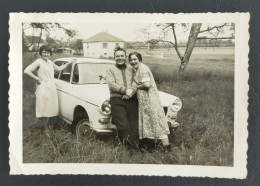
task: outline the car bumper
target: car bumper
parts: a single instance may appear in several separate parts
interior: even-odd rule
[[[116,130],[114,129],[93,129],[94,132],[98,135],[111,135],[116,134]]]

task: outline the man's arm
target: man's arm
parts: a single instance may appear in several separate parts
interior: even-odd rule
[[[106,77],[107,83],[109,87],[109,89],[115,92],[119,93],[126,94],[126,88],[123,86],[115,82],[115,78],[114,73],[113,73],[111,68],[107,68],[106,73]]]

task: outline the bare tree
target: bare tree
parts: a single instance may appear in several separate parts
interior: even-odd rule
[[[200,29],[202,25],[201,23],[193,23],[191,27],[191,28],[187,44],[186,49],[186,50],[183,56],[182,57],[179,53],[178,55],[181,60],[181,64],[179,69],[180,71],[184,71],[186,66],[188,65],[190,57],[195,46]],[[174,29],[174,24],[171,25],[171,26],[173,30],[174,34],[175,41],[177,41],[176,35]],[[178,47],[176,44],[175,48],[176,52],[178,50],[177,47]]]
[[[151,25],[149,25],[144,28],[140,29],[140,31],[143,35],[145,38],[147,45],[147,53],[150,53],[151,52],[150,45],[152,42],[150,42],[150,39],[151,35],[150,37],[151,33]]]
[[[159,42],[166,42],[171,44],[174,48],[181,62],[179,69],[179,71],[184,71],[187,67],[189,63],[190,59],[191,56],[197,40],[202,39],[209,39],[213,40],[220,39],[235,39],[234,32],[229,36],[227,37],[219,37],[220,33],[224,33],[224,27],[229,27],[231,28],[229,29],[234,31],[234,24],[230,23],[225,23],[221,25],[209,26],[205,29],[201,31],[202,25],[202,23],[192,23],[190,28],[189,28],[188,24],[185,24],[169,23],[167,24],[157,24],[157,26],[161,27],[164,36],[170,31],[172,32],[173,36],[173,40],[174,41],[165,39],[165,37],[158,37],[160,38],[149,40],[154,44],[155,44]],[[190,29],[185,51],[183,55],[180,53],[178,43],[176,31],[176,26],[180,26],[179,25],[183,27],[183,29],[187,31],[189,29]],[[198,36],[203,33],[207,33],[207,36],[202,36],[200,37]]]

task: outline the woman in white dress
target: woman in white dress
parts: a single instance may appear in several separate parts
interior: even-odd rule
[[[28,66],[24,71],[24,73],[28,75],[36,81],[36,117],[40,119],[41,122],[44,126],[45,130],[48,130],[48,119],[51,117],[57,116],[58,114],[58,99],[57,94],[56,85],[54,81],[54,70],[59,71],[63,70],[69,66],[69,64],[70,64],[76,61],[75,59],[72,60],[68,63],[61,66],[56,65],[49,59],[52,54],[52,51],[50,47],[44,45],[39,48],[39,53],[41,57]],[[36,71],[37,76],[32,72]]]

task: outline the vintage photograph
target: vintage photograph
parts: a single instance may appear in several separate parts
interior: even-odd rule
[[[184,15],[169,15],[143,14],[144,20],[130,19],[131,16],[137,17],[143,15],[124,15],[129,19],[119,19],[120,14],[100,14],[95,21],[90,19],[94,14],[73,15],[69,20],[55,14],[26,14],[12,14],[10,23],[13,30],[19,30],[19,34],[11,31],[10,48],[17,47],[16,54],[20,64],[15,68],[19,75],[19,90],[16,95],[20,105],[16,109],[22,109],[20,113],[19,136],[20,153],[19,158],[24,169],[18,166],[21,174],[35,174],[27,168],[40,164],[46,167],[44,173],[54,174],[55,170],[48,171],[48,165],[59,165],[57,173],[61,173],[62,165],[74,166],[70,173],[79,165],[103,165],[152,166],[171,166],[157,175],[174,175],[166,171],[174,170],[175,165],[190,168],[208,167],[217,170],[238,167],[238,160],[243,159],[241,166],[245,169],[246,156],[247,116],[247,97],[240,98],[249,88],[245,87],[244,93],[240,94],[240,86],[235,84],[238,80],[243,86],[247,81],[247,62],[248,46],[243,44],[248,42],[247,30],[241,26],[248,27],[249,15],[232,14],[228,17],[215,14],[209,15],[219,20],[209,19],[197,14],[198,19],[187,21]],[[235,157],[241,144],[240,158]],[[10,150],[11,160],[16,158],[12,155],[12,144]],[[200,176],[211,176],[212,172],[208,172]],[[236,172],[232,170],[231,177],[235,177]],[[113,21],[101,19],[107,16]],[[235,107],[245,104],[243,109]],[[9,63],[11,70],[12,64],[12,58]],[[16,43],[16,47],[12,42],[12,37]],[[136,175],[144,174],[136,171]],[[243,170],[240,175],[246,175]],[[194,172],[193,177],[199,174]],[[177,172],[175,175],[183,175]]]

